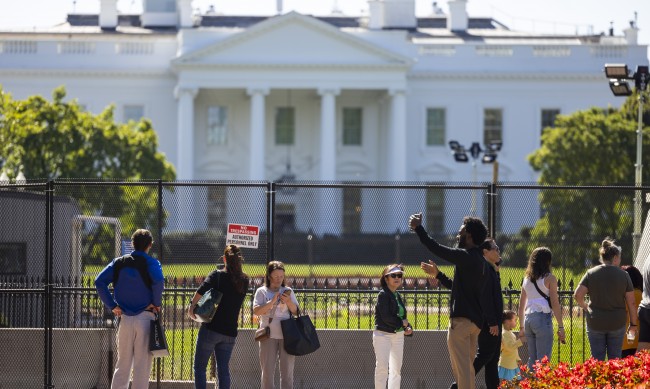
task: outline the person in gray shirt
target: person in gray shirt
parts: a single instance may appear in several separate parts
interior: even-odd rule
[[[574,297],[578,305],[584,310],[587,323],[587,332],[593,358],[600,360],[621,358],[622,347],[626,332],[626,304],[630,319],[630,332],[634,334],[638,325],[638,319],[636,310],[632,283],[628,274],[620,268],[621,256],[621,249],[611,238],[605,238],[599,251],[601,264],[588,270],[583,277],[574,293]],[[590,303],[585,303],[585,297],[588,293],[590,297]]]

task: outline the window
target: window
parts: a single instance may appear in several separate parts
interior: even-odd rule
[[[343,145],[360,146],[362,143],[362,108],[343,108]]]
[[[293,145],[295,136],[295,109],[292,107],[279,107],[276,109],[275,120],[275,145]]]
[[[502,141],[503,121],[503,111],[500,109],[484,109],[484,144],[488,144],[494,141]]]
[[[207,132],[207,143],[213,145],[225,145],[227,140],[227,108],[223,106],[210,106],[208,109]]]
[[[277,231],[281,233],[292,233],[296,231],[295,222],[295,204],[275,204],[275,218],[274,231]]]
[[[361,202],[361,188],[347,187],[343,189],[343,233],[359,233],[361,229],[361,213],[362,209]]]
[[[445,145],[445,140],[446,116],[446,112],[444,108],[427,108],[426,137],[426,142],[427,146]]]
[[[426,207],[425,211],[426,229],[431,233],[439,234],[444,232],[445,216],[444,212],[445,198],[445,191],[441,188],[428,188],[426,191]]]
[[[543,134],[544,129],[548,127],[554,127],[556,118],[560,114],[560,110],[558,109],[542,109],[541,114],[541,133],[539,134]]]
[[[26,243],[20,242],[5,242],[0,244],[0,275],[22,275],[26,274]]]
[[[227,201],[227,192],[225,186],[210,186],[208,189],[208,205],[207,209],[208,227],[210,230],[221,231],[225,231],[227,222],[226,215]]]
[[[131,121],[131,120],[135,121],[139,121],[144,115],[144,105],[124,105],[123,110],[124,123]]]

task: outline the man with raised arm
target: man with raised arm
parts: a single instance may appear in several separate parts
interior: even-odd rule
[[[450,301],[450,324],[447,340],[453,374],[459,389],[475,389],[475,372],[473,361],[477,350],[478,338],[484,320],[482,306],[482,295],[488,275],[488,265],[483,256],[479,246],[486,238],[488,234],[487,228],[481,219],[473,217],[465,217],[456,237],[457,243],[457,248],[448,247],[440,244],[430,237],[422,226],[422,213],[410,215],[409,226],[418,236],[422,244],[434,255],[451,263],[455,266]],[[424,271],[429,274],[428,266],[423,266]]]

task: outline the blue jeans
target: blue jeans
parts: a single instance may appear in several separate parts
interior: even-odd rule
[[[235,343],[236,337],[227,336],[210,330],[201,325],[197,339],[194,363],[195,389],[206,389],[206,370],[210,355],[214,352],[217,368],[217,376],[219,384],[219,389],[230,389],[231,379],[229,369],[229,361],[231,357]]]
[[[552,354],[553,342],[553,330],[551,313],[535,312],[525,315],[525,333],[527,340],[529,355],[528,364],[528,368],[532,371],[534,363],[546,356],[550,359]]]
[[[587,327],[587,333],[591,349],[592,356],[597,360],[604,361],[606,356],[610,359],[621,358],[622,347],[626,332],[625,326],[617,330],[611,331],[596,331]]]

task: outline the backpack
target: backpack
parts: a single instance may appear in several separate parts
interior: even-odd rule
[[[147,260],[145,257],[134,255],[124,255],[126,256],[119,257],[115,259],[113,264],[114,270],[113,279],[112,283],[114,288],[116,286],[121,270],[127,267],[130,268],[135,268],[139,273],[144,283],[148,289],[152,290],[152,279],[149,273],[147,264]]]

